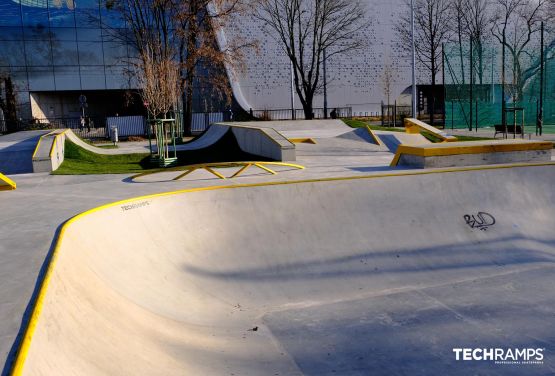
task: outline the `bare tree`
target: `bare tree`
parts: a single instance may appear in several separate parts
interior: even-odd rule
[[[359,0],[262,0],[255,17],[262,21],[284,50],[293,65],[293,74],[296,93],[301,101],[306,119],[313,119],[313,100],[320,86],[321,68],[325,51],[328,59],[336,55],[351,53],[365,44],[361,31],[367,25],[364,10]]]
[[[137,75],[137,79],[140,89],[141,96],[144,102],[146,107],[154,119],[161,117],[166,119],[168,112],[176,110],[179,97],[179,66],[175,60],[170,57],[160,58],[156,52],[156,47],[147,48],[142,52],[140,62],[136,67],[139,71]]]
[[[421,65],[429,72],[431,80],[432,90],[431,123],[434,123],[436,81],[441,68],[441,62],[442,58],[441,53],[442,44],[450,39],[451,32],[450,5],[448,0],[415,0],[414,9],[415,37],[415,44],[416,56]],[[406,10],[401,16],[401,23],[395,28],[398,34],[403,47],[408,51],[411,49],[410,2],[406,1]]]
[[[493,35],[499,42],[502,46],[502,81],[504,86],[506,81],[505,64],[505,50],[509,53],[512,65],[512,84],[509,88],[514,102],[518,101],[522,99],[524,85],[522,59],[527,53],[526,48],[532,40],[532,35],[537,32],[541,21],[550,15],[545,12],[547,8],[547,0],[539,0],[536,2],[531,2],[527,0],[495,0],[495,10],[491,30]]]
[[[381,78],[382,87],[384,96],[387,98],[387,110],[388,122],[390,117],[390,98],[392,90],[392,86],[395,82],[396,71],[392,64],[390,59],[387,57],[383,67],[383,70]]]
[[[450,4],[450,17],[452,21],[451,26],[452,35],[454,34],[456,37],[456,41],[458,45],[459,55],[459,61],[461,73],[461,81],[463,85],[465,84],[464,57],[463,49],[464,43],[464,36],[466,35],[467,29],[466,19],[464,14],[465,10],[465,6],[466,0],[452,0]]]
[[[462,14],[466,28],[467,34],[472,42],[472,47],[475,53],[472,55],[476,56],[476,64],[471,61],[471,74],[477,72],[479,83],[483,84],[485,59],[485,45],[484,40],[490,29],[490,25],[491,15],[489,11],[489,0],[463,0],[463,10]]]
[[[245,41],[238,39],[227,41],[226,45],[217,45],[217,34],[219,29],[226,26],[234,16],[244,13],[249,3],[245,0],[191,0],[180,2],[175,15],[180,39],[179,50],[179,56],[182,69],[182,77],[184,113],[186,130],[189,134],[192,121],[193,103],[193,89],[196,82],[200,87],[208,86],[230,105],[232,93],[226,75],[225,67],[229,68],[228,73],[242,69],[245,51],[256,47],[256,41]],[[212,71],[210,75],[199,75],[195,73],[200,69]]]
[[[216,41],[217,30],[233,15],[244,9],[244,0],[108,0],[111,8],[118,9],[132,33],[115,31],[115,37],[121,39],[123,43],[134,45],[138,53],[139,59],[149,56],[155,60],[165,61],[169,59],[178,62],[180,69],[179,81],[184,114],[184,132],[190,135],[193,109],[193,92],[195,87],[209,87],[211,92],[216,93],[229,104],[231,100],[231,91],[225,67],[240,68],[244,57],[244,50],[255,45],[253,43],[244,43],[239,40],[234,43],[228,43],[222,50]],[[211,74],[199,74],[199,71],[207,71]],[[143,60],[139,66],[147,66]]]

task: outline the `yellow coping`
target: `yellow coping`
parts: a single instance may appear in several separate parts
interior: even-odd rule
[[[305,167],[301,165],[282,162],[269,162],[261,161],[257,162],[252,161],[248,162],[232,162],[212,163],[189,165],[163,169],[157,169],[145,172],[132,176],[131,180],[141,177],[162,172],[183,171],[185,172],[179,175],[171,180],[179,180],[182,178],[199,169],[203,169],[224,180],[227,178],[213,169],[218,168],[240,167],[242,168],[230,177],[231,179],[240,175],[245,171],[252,166],[254,166],[264,170],[272,174],[276,174],[276,172],[266,167],[267,165],[274,166],[279,166],[290,167],[298,169],[305,169]]]
[[[370,179],[405,176],[423,175],[443,173],[472,171],[529,167],[555,166],[555,162],[528,164],[522,163],[506,165],[488,166],[481,166],[458,168],[451,168],[431,170],[416,170],[370,175],[333,178],[315,179],[292,181],[269,182],[249,184],[218,186],[195,188],[148,195],[137,197],[103,205],[89,210],[75,216],[70,219],[63,224],[57,237],[56,242],[48,263],[46,272],[40,283],[39,291],[34,301],[30,318],[26,325],[22,341],[18,349],[15,360],[10,373],[11,376],[18,376],[22,374],[31,343],[44,303],[45,297],[63,239],[68,228],[71,224],[86,216],[105,209],[135,201],[195,192],[245,188],[299,184]]]
[[[49,153],[49,157],[52,158],[55,148],[58,137],[60,137],[67,132],[67,130],[63,130],[65,131],[59,133],[55,136]]]
[[[413,118],[405,118],[404,124],[405,126],[405,132],[411,134],[418,134],[422,131],[426,131],[431,133],[438,137],[444,142],[457,142],[457,137],[449,135],[444,132],[417,119]]]
[[[369,126],[370,125],[366,125],[366,128],[368,132],[373,139],[376,144],[380,146],[382,146],[384,145],[382,141],[380,139],[373,131]]]
[[[58,132],[60,130],[53,130],[45,134],[40,137],[38,142],[35,148],[33,153],[32,158],[33,159],[35,158],[38,151],[41,143],[44,137],[50,136],[54,133]],[[53,146],[52,144],[49,155],[51,157],[54,144],[53,142]],[[65,130],[57,135],[56,134],[56,138],[60,135],[68,131],[66,130]]]
[[[15,190],[17,187],[16,183],[12,180],[6,176],[1,173],[0,174],[0,191],[5,190]]]
[[[318,143],[312,138],[289,138],[288,141],[295,144],[299,143],[316,144]]]
[[[553,148],[553,143],[548,141],[509,140],[487,140],[483,141],[478,141],[460,142],[444,144],[444,143],[413,146],[405,145],[399,145],[394,158],[389,166],[396,166],[402,154],[412,155],[425,157],[471,154],[510,152],[537,150],[549,150]]]

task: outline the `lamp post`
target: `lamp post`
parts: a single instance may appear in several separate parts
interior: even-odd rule
[[[412,69],[412,109],[412,118],[416,118],[416,90],[415,67],[416,60],[415,53],[415,38],[414,15],[414,0],[411,0],[411,15],[410,19],[411,23],[411,35]]]
[[[293,70],[294,68],[292,60],[290,62],[290,73],[291,77],[290,92],[291,110],[292,116],[292,120],[296,119],[295,105],[294,92],[294,72]]]
[[[327,59],[326,54],[326,50],[324,47],[323,54],[323,63],[324,93],[324,119],[328,119],[328,107],[327,88],[327,69],[326,63]]]

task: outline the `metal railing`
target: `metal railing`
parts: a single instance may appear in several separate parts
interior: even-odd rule
[[[256,120],[262,121],[281,120],[305,120],[305,115],[304,110],[300,109],[272,109],[256,110],[250,109],[250,115]],[[345,118],[352,118],[352,107],[341,107],[337,108],[331,107],[327,109],[327,118],[330,119],[334,117],[342,119]],[[324,108],[313,108],[313,119],[324,119]],[[333,114],[334,110],[336,114]]]
[[[287,167],[300,170],[305,170],[304,166],[292,163],[260,161],[251,161],[247,162],[222,162],[198,164],[162,169],[158,169],[149,171],[132,176],[131,179],[133,181],[138,178],[162,172],[182,172],[171,180],[179,180],[197,170],[205,170],[218,178],[223,180],[237,177],[244,173],[248,169],[253,166],[265,171],[273,175],[277,175],[278,171],[272,169],[267,166]],[[221,169],[226,169],[228,168],[240,168],[231,175],[227,177],[216,170]]]

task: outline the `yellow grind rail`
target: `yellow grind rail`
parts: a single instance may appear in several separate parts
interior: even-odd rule
[[[374,141],[375,144],[379,146],[384,146],[383,142],[380,139],[373,131],[368,124],[367,126],[366,124],[366,128],[369,134]]]
[[[0,191],[7,190],[15,190],[17,187],[16,183],[12,180],[6,176],[1,173],[0,174]]]
[[[428,132],[439,138],[444,142],[455,142],[459,140],[456,137],[448,134],[415,118],[405,118],[404,124],[405,126],[405,132],[411,134],[419,134],[423,131]]]
[[[301,170],[306,168],[304,166],[296,164],[280,162],[248,161],[250,162],[227,162],[199,164],[162,169],[158,169],[138,174],[131,177],[131,180],[145,176],[163,172],[180,171],[184,172],[171,180],[179,180],[197,170],[204,170],[214,175],[220,179],[225,180],[229,178],[234,178],[239,176],[251,167],[256,167],[275,176],[278,172],[268,167],[269,166],[276,166],[289,167]],[[232,168],[234,167],[240,167],[240,169],[231,176],[227,177],[214,169],[223,168]]]

